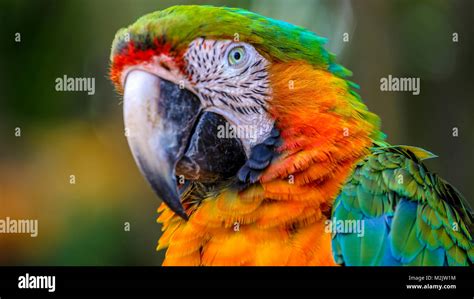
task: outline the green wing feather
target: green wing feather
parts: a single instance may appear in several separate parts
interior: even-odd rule
[[[435,174],[428,171],[421,161],[436,156],[422,149],[408,146],[382,146],[373,147],[371,153],[358,163],[352,175],[343,187],[334,204],[332,218],[339,220],[356,220],[365,222],[365,235],[361,237],[352,233],[336,232],[333,236],[333,250],[336,262],[348,265],[470,265],[474,264],[473,215],[469,206],[463,197],[455,188]]]

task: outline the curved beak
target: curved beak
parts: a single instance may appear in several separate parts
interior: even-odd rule
[[[130,148],[137,164],[155,192],[173,211],[185,219],[189,218],[181,203],[177,187],[175,168],[185,152],[189,138],[201,109],[200,102],[196,95],[186,89],[181,89],[178,85],[141,70],[133,70],[127,75],[124,85],[124,119],[127,137]]]

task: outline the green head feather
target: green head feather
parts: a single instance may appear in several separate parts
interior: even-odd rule
[[[125,47],[132,40],[136,45],[146,49],[148,45],[152,45],[155,39],[167,41],[177,51],[187,48],[190,42],[199,37],[210,39],[230,39],[251,44],[264,56],[271,61],[285,61],[301,60],[306,61],[318,68],[326,69],[341,77],[351,76],[350,71],[334,62],[334,55],[324,49],[325,39],[304,28],[262,16],[242,9],[234,8],[191,5],[193,6],[174,6],[164,10],[151,13],[144,16],[128,27],[118,31],[112,46],[111,58]]]

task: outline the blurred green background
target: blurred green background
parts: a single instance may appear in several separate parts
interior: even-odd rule
[[[361,85],[360,93],[371,110],[380,115],[390,143],[420,146],[437,154],[439,158],[427,161],[429,168],[454,184],[472,204],[474,197],[472,185],[474,136],[473,131],[474,86],[473,82],[474,44],[473,29],[474,1],[374,1],[281,1],[223,1],[83,0],[51,1],[1,0],[0,5],[0,177],[0,219],[39,219],[39,235],[35,239],[25,235],[0,234],[0,265],[160,265],[164,252],[156,252],[155,247],[161,228],[156,222],[158,202],[135,165],[124,137],[120,100],[107,77],[110,46],[116,30],[131,23],[144,14],[178,4],[210,4],[242,7],[268,16],[304,26],[329,39],[328,48],[338,55],[340,62],[354,72],[353,80]],[[380,78],[390,75],[401,77],[421,77],[421,95],[415,96],[408,92],[380,92]],[[64,75],[71,77],[95,77],[96,92],[92,97],[83,92],[56,92],[55,79]],[[453,126],[459,129],[459,137],[452,137]],[[453,32],[458,33],[459,43],[452,42]],[[21,33],[21,42],[15,42],[15,33]],[[349,42],[343,42],[343,33],[349,33]],[[21,128],[21,137],[15,137],[15,128]],[[75,175],[76,183],[70,185],[70,175]],[[123,230],[126,222],[130,223],[130,231]]]

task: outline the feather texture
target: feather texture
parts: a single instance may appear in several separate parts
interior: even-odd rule
[[[269,63],[268,71],[272,93],[268,113],[275,122],[275,130],[270,137],[252,151],[250,158],[235,178],[211,186],[192,182],[180,196],[189,218],[188,222],[175,215],[164,205],[160,206],[158,222],[163,224],[163,233],[156,249],[167,249],[164,265],[373,265],[466,265],[474,262],[472,217],[461,195],[450,185],[426,169],[421,161],[435,156],[422,149],[406,146],[391,146],[384,142],[385,135],[380,131],[380,118],[369,111],[355,90],[359,87],[346,79],[352,73],[335,62],[335,57],[324,48],[325,39],[303,28],[240,9],[208,6],[176,6],[146,15],[130,26],[119,30],[112,45],[110,77],[120,92],[122,71],[132,65],[150,62],[155,56],[163,54],[173,61],[172,67],[185,74],[184,52],[195,38],[219,40],[238,40],[252,45]],[[361,236],[348,232],[327,232],[327,220],[364,224],[365,234]]]
[[[359,238],[352,234],[336,233],[333,237],[334,254],[339,262],[351,265],[368,265],[363,255],[365,248],[360,244],[366,242],[375,248],[380,248],[380,238],[371,238],[372,235],[380,234],[384,239],[385,250],[380,251],[383,257],[374,265],[424,265],[437,266],[448,265],[455,266],[472,264],[474,260],[469,254],[474,246],[472,231],[473,218],[464,199],[453,187],[426,169],[421,160],[434,156],[421,149],[403,146],[375,147],[371,153],[361,161],[343,188],[334,205],[333,216],[346,220],[355,219],[366,222],[377,221],[381,218],[390,217],[391,221],[373,227],[371,231],[366,230],[366,236]],[[356,196],[359,204],[354,204]]]
[[[347,178],[352,172],[358,160],[368,154],[372,140],[371,136],[383,136],[378,133],[378,121],[350,91],[350,85],[343,79],[327,71],[319,70],[305,62],[273,64],[271,68],[273,95],[270,111],[278,121],[277,126],[281,133],[281,141],[271,162],[259,175],[258,181],[242,190],[230,183],[204,192],[204,187],[197,186],[183,198],[183,205],[193,202],[188,208],[191,213],[187,222],[177,217],[169,218],[167,208],[159,218],[169,230],[177,224],[178,228],[173,230],[171,238],[165,230],[159,249],[168,246],[166,264],[174,263],[181,264],[174,252],[181,251],[186,262],[199,251],[201,265],[335,265],[331,248],[331,234],[326,232],[326,221],[333,202]],[[362,206],[367,213],[375,209],[380,215],[387,204],[385,200],[379,202],[370,199],[382,197],[381,192],[372,193],[347,187],[347,192],[354,196],[349,205]],[[385,245],[382,241],[376,248],[367,240],[360,244],[364,248],[363,259],[370,264],[375,264],[384,257]],[[184,233],[189,225],[197,230],[188,246],[196,251],[191,253],[179,247],[188,242],[189,235]],[[386,232],[375,231],[369,239],[382,240],[388,235],[388,227]],[[267,160],[268,153],[256,151],[251,160]],[[385,221],[382,215],[379,220],[371,221],[370,227],[378,227],[380,223]],[[363,212],[346,211],[355,218],[363,216]],[[288,79],[296,83],[294,89],[288,89]],[[351,134],[344,134],[347,129]]]

